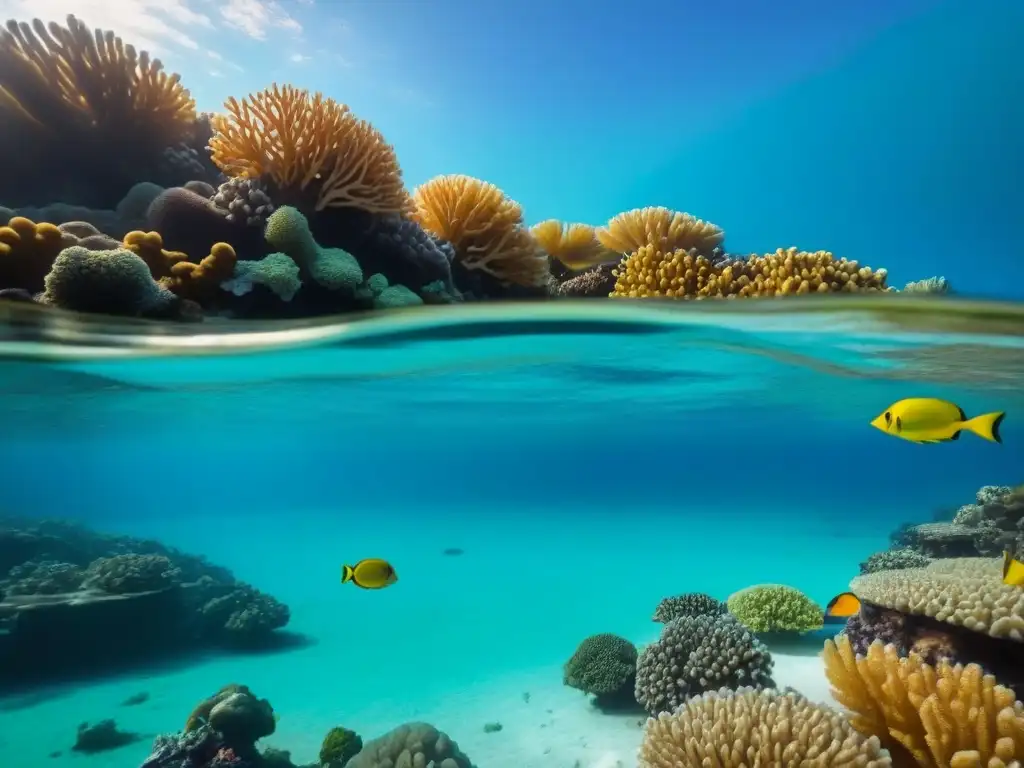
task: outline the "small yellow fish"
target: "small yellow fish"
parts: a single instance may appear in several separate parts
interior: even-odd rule
[[[1001,443],[999,428],[1005,416],[1004,412],[987,413],[969,419],[959,406],[951,402],[935,398],[907,398],[894,403],[869,424],[888,434],[916,443],[938,443],[959,439],[962,430],[971,431],[986,440]]]
[[[342,584],[351,582],[362,589],[382,589],[395,583],[399,579],[392,565],[385,560],[376,558],[369,558],[359,561],[355,566],[343,565],[342,570]]]
[[[1011,586],[1024,587],[1024,563],[1017,559],[1015,551],[1004,551],[1003,558],[1002,579],[1004,584]]]

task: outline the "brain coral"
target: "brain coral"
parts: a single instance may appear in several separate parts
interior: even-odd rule
[[[859,734],[841,714],[827,707],[813,703],[798,693],[742,688],[736,691],[721,690],[692,698],[672,714],[664,713],[647,721],[639,758],[639,768],[745,768],[749,766],[779,766],[817,768],[887,768],[892,764],[877,737]]]
[[[800,591],[792,587],[774,584],[763,584],[749,587],[732,594],[727,601],[728,610],[742,623],[756,632],[804,632],[818,629],[823,626],[823,609]]]
[[[590,694],[601,696],[616,693],[633,680],[635,673],[638,653],[636,647],[629,641],[613,634],[604,633],[591,636],[584,640],[564,666],[563,680],[564,684]]]
[[[404,724],[378,738],[365,743],[362,749],[347,763],[346,768],[394,768],[398,767],[449,768],[472,768],[472,762],[459,749],[457,744],[446,735],[427,723],[414,722]]]
[[[638,658],[635,693],[637,701],[652,714],[671,711],[680,705],[690,696],[721,687],[734,688],[748,683],[756,687],[769,687],[773,685],[771,674],[773,663],[767,648],[733,617],[726,615],[712,616],[683,616],[666,624],[658,640],[645,648]]]
[[[993,636],[1024,642],[1024,589],[1003,584],[1001,576],[1001,560],[986,558],[948,558],[934,561],[924,568],[879,571],[859,576],[852,580],[850,587],[862,600],[907,614],[925,616]]]

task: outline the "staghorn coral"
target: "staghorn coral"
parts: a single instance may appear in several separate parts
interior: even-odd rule
[[[639,768],[745,768],[749,766],[779,766],[813,768],[839,767],[848,768],[888,768],[892,763],[877,737],[859,734],[845,717],[825,706],[815,704],[794,691],[758,690],[745,687],[736,691],[720,690],[690,699],[673,713],[663,713],[647,721],[639,756]]]
[[[808,253],[791,248],[762,256],[750,256],[744,261],[737,260],[714,263],[694,249],[665,250],[653,245],[644,245],[624,258],[615,273],[617,279],[611,296],[632,298],[649,297],[700,299],[712,297],[739,297],[772,296],[833,292],[874,291],[885,290],[886,271],[860,267],[858,262],[835,258],[831,253],[823,251]]]
[[[404,766],[430,768],[474,768],[469,758],[459,750],[458,745],[445,734],[427,723],[413,722],[401,725],[376,739],[366,742],[361,750],[347,763],[346,768],[400,768]]]
[[[148,266],[140,257],[128,250],[91,250],[81,246],[72,246],[59,253],[44,281],[44,291],[39,299],[44,303],[67,310],[115,315],[154,317],[172,317],[180,313],[184,306],[178,297],[154,281]]]
[[[179,583],[181,571],[173,565],[167,557],[160,555],[125,554],[97,559],[86,569],[83,586],[112,594],[129,594],[166,589]]]
[[[726,612],[726,605],[720,601],[704,593],[686,593],[681,595],[662,599],[656,607],[653,617],[653,621],[666,623],[682,616],[717,615]]]
[[[908,547],[894,549],[878,552],[871,555],[859,566],[862,574],[885,570],[891,570],[927,566],[933,559]]]
[[[619,254],[604,247],[597,239],[594,227],[580,223],[567,224],[551,219],[539,223],[530,228],[531,233],[550,258],[562,266],[561,273],[583,270],[604,262],[619,260]]]
[[[164,148],[190,139],[197,119],[193,100],[176,75],[164,73],[161,62],[127,44],[110,31],[92,30],[74,16],[67,16],[66,26],[34,20],[31,24],[9,21],[0,35],[0,121],[4,133],[0,151],[5,173],[0,188],[3,199],[50,198],[53,189],[69,189],[97,207],[112,207],[130,186],[160,165]],[[10,191],[3,182],[8,178],[12,184]]]
[[[482,272],[502,284],[546,290],[550,279],[547,257],[528,230],[524,228],[521,207],[494,185],[472,177],[461,175],[437,176],[417,188],[413,194],[414,218],[428,232],[452,244],[458,265],[471,272]]]
[[[882,607],[913,615],[924,616],[991,636],[1024,642],[1024,590],[1004,584],[1001,577],[1001,562],[995,559],[979,558],[952,558],[934,561],[924,568],[880,571],[859,576],[852,580],[850,587],[861,599]]]
[[[617,254],[633,254],[645,246],[661,253],[668,253],[678,250],[695,250],[697,254],[709,255],[724,241],[724,233],[721,228],[685,213],[673,211],[663,207],[646,207],[621,213],[610,220],[606,226],[596,230],[596,237],[605,248]]]
[[[49,223],[37,223],[27,218],[18,216],[10,219],[6,226],[0,227],[0,289],[22,289],[33,293],[42,290],[45,277],[59,254],[64,248],[77,243],[77,239],[69,238],[59,227]]]
[[[756,632],[805,632],[820,629],[823,625],[823,609],[803,593],[793,587],[775,584],[762,584],[749,587],[732,594],[727,601],[728,610],[743,624]]]
[[[615,695],[627,688],[631,690],[634,683],[638,653],[636,648],[630,641],[613,634],[604,633],[586,637],[563,667],[563,684],[599,697]]]
[[[0,583],[6,595],[44,595],[67,594],[77,591],[81,586],[84,576],[83,569],[71,563],[44,560],[42,561],[31,561],[11,569],[6,579]]]
[[[357,260],[344,249],[321,247],[312,236],[306,216],[292,206],[281,206],[267,220],[264,236],[268,244],[289,256],[300,267],[300,273],[310,275],[314,281],[328,290],[344,292],[351,295],[363,281],[363,272]]]
[[[306,90],[273,84],[269,89],[247,96],[240,102],[232,97],[224,104],[229,114],[214,116],[211,120],[213,135],[209,142],[213,161],[226,175],[260,179],[269,186],[273,200],[307,201],[316,212],[329,208],[354,208],[373,213],[404,213],[410,210],[410,202],[394,150],[371,124],[355,117],[348,107],[318,93],[312,95]]]
[[[268,288],[283,301],[288,302],[292,300],[301,287],[300,270],[293,260],[284,253],[272,253],[259,260],[240,260],[235,263],[233,274],[231,278],[222,282],[220,287],[239,297],[252,291],[255,285],[262,285]]]
[[[896,766],[916,765],[922,768],[999,768],[1018,765],[1024,750],[1024,707],[1011,690],[1000,686],[977,665],[955,666],[942,662],[933,667],[916,655],[901,659],[894,647],[874,641],[864,656],[856,656],[848,640],[841,636],[835,641],[826,641],[822,656],[834,698],[849,711],[852,726],[866,736],[877,736],[892,755]]]
[[[638,656],[635,693],[636,699],[650,714],[672,711],[690,696],[721,687],[735,687],[748,684],[758,687],[772,687],[771,671],[773,663],[766,647],[731,615],[712,616],[684,616],[665,624],[659,639],[645,648]]]

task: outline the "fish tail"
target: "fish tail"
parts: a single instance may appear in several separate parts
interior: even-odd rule
[[[353,579],[354,575],[354,568],[348,565],[342,565],[342,583],[344,584],[349,582]]]
[[[1000,427],[1005,417],[1005,412],[990,412],[970,419],[962,423],[962,428],[968,430],[989,441],[997,443],[1002,443],[1000,432]]]

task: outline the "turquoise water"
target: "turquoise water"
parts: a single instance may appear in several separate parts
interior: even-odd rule
[[[757,581],[791,583],[822,603],[845,588],[866,555],[885,547],[893,528],[969,502],[980,485],[1018,483],[1024,462],[1021,374],[1024,334],[1020,307],[884,296],[877,300],[672,304],[614,302],[486,306],[295,326],[272,324],[247,333],[184,335],[35,320],[35,315],[8,315],[2,362],[4,506],[22,513],[76,519],[103,530],[152,537],[209,558],[291,605],[291,629],[309,642],[278,653],[213,657],[21,693],[0,708],[0,756],[19,766],[51,765],[47,753],[70,745],[77,722],[112,717],[129,730],[150,733],[172,729],[197,700],[228,682],[243,682],[270,699],[282,719],[268,743],[291,749],[296,762],[314,760],[322,733],[339,722],[369,735],[421,718],[450,733],[479,765],[562,765],[570,752],[585,766],[632,759],[620,739],[639,741],[635,715],[601,720],[577,693],[561,687],[560,666],[589,633],[614,632],[642,644],[657,637],[650,615],[662,596],[703,590],[720,598]],[[958,442],[926,447],[892,439],[866,423],[890,403],[906,396],[948,396],[970,413],[1007,410],[1002,446],[966,435]],[[398,585],[375,593],[339,585],[340,565],[367,556],[387,557],[401,574]],[[149,751],[147,741],[79,761],[94,767],[138,764]],[[127,710],[118,703],[142,688],[151,701]],[[785,683],[820,689],[821,682],[801,672]],[[484,722],[504,721],[500,733],[482,733]]]

